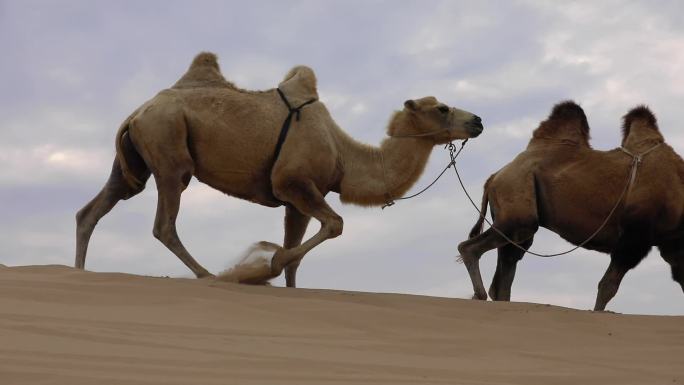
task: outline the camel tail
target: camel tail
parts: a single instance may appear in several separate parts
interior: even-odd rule
[[[471,230],[469,234],[469,238],[472,238],[482,233],[483,229],[484,220],[487,213],[488,203],[489,202],[488,195],[488,187],[494,176],[495,175],[491,175],[487,180],[484,185],[482,201],[480,209],[480,214],[477,221]]]
[[[125,141],[131,142],[128,134],[131,120],[134,114],[132,114],[121,125],[116,135],[115,146],[116,144],[116,158],[121,168],[124,179],[129,186],[136,190],[143,186],[143,182],[135,176],[130,167],[127,160],[134,156],[140,157],[139,156],[131,144],[133,143],[125,143]]]

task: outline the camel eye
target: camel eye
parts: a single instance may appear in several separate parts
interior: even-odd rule
[[[448,106],[440,106],[439,108],[438,106],[438,110],[442,113],[445,114],[449,112],[449,110],[450,110]]]

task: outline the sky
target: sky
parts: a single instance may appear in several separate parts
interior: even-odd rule
[[[518,1],[174,1],[34,1],[0,0],[0,195],[0,263],[5,265],[74,264],[75,213],[99,191],[110,173],[117,127],[135,108],[178,80],[198,51],[216,52],[225,77],[246,89],[274,88],[292,66],[305,63],[316,71],[320,97],[338,124],[358,140],[376,145],[384,138],[388,118],[407,99],[433,95],[443,102],[475,113],[483,118],[485,133],[468,143],[458,162],[468,191],[479,201],[485,179],[525,148],[532,131],[557,102],[572,98],[585,109],[591,128],[593,147],[606,150],[620,145],[620,117],[637,104],[647,103],[657,115],[662,133],[678,153],[684,153],[684,135],[678,121],[684,100],[684,3],[677,1],[592,2]],[[344,219],[344,235],[325,242],[306,255],[298,272],[298,287],[401,293],[469,298],[473,291],[464,265],[456,263],[457,244],[465,239],[477,216],[451,174],[418,199],[400,202],[385,210],[342,205],[334,192],[326,199]],[[215,274],[229,267],[250,244],[263,240],[282,244],[284,209],[263,207],[225,195],[193,180],[183,196],[177,225],[180,237],[195,259]],[[152,235],[156,198],[154,183],[148,182],[145,192],[119,204],[101,220],[91,239],[86,268],[93,271],[114,271],[157,276],[192,277],[190,271]],[[519,264],[512,292],[512,300],[592,309],[598,283],[609,262],[608,255],[580,249],[570,255],[545,259],[527,255]],[[655,251],[626,276],[608,310],[645,314],[684,314],[683,290],[670,277],[669,267]],[[532,250],[544,253],[562,252],[572,246],[547,230],[539,231]],[[424,175],[411,191],[425,187],[447,162],[447,152],[436,146]],[[495,250],[481,257],[483,277],[488,286],[495,268]],[[319,229],[312,221],[307,237]]]

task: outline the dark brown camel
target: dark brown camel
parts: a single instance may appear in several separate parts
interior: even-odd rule
[[[628,180],[633,158],[622,150],[596,151],[589,146],[589,127],[583,110],[572,101],[555,106],[551,116],[536,129],[527,149],[502,169],[490,177],[485,185],[482,205],[483,213],[490,206],[495,226],[524,248],[529,248],[539,226],[549,229],[575,245],[584,241],[601,225],[620,196]],[[623,276],[644,258],[653,246],[657,246],[663,258],[670,264],[673,279],[684,287],[684,162],[664,140],[658,129],[655,117],[648,108],[639,105],[623,117],[623,146],[629,153],[637,155],[651,150],[640,162],[636,178],[608,223],[584,248],[611,254],[611,262],[599,284],[595,310],[603,310],[616,293]],[[495,300],[509,300],[517,263],[524,253],[491,229],[481,232],[483,221],[480,217],[470,234],[470,239],[461,243],[458,247],[472,281],[476,299],[486,300],[487,296],[479,273],[479,257],[488,250],[498,248],[497,268],[488,293]]]

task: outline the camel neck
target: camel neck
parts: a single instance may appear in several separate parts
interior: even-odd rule
[[[345,135],[339,139],[341,162],[343,166],[343,173],[340,185],[340,198],[343,202],[367,206],[375,206],[385,204],[388,197],[395,198],[402,196],[413,185],[423,172],[434,143],[424,138],[385,138],[379,147],[364,145]]]

